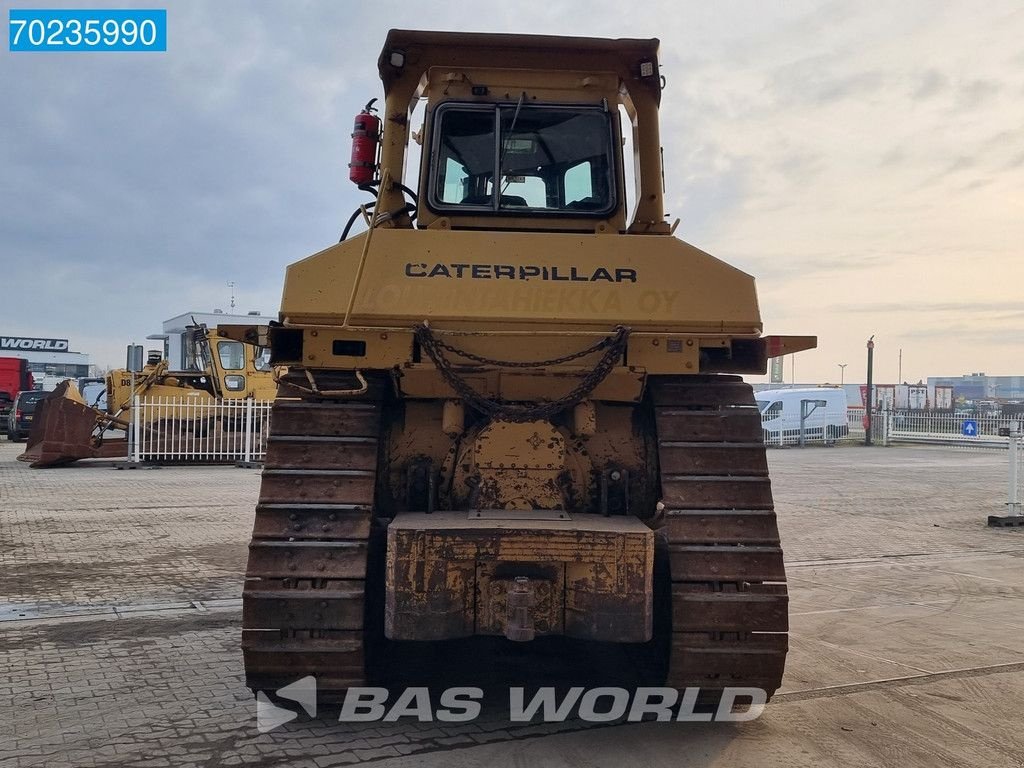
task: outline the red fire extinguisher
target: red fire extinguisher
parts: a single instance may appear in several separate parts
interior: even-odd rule
[[[374,180],[376,173],[376,163],[377,149],[380,137],[381,120],[373,112],[376,98],[369,101],[360,114],[356,115],[352,137],[351,161],[349,165],[351,181],[360,186],[370,183]]]

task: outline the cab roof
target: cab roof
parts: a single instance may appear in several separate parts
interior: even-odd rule
[[[560,36],[427,31],[393,29],[388,32],[378,63],[381,78],[386,87],[400,77],[406,64],[423,70],[431,66],[511,68],[528,68],[546,70],[617,71],[624,80],[641,79],[640,62],[651,62],[653,74],[647,77],[660,83],[658,56],[660,41],[656,39],[618,39]],[[401,64],[396,66],[395,53],[401,54]]]

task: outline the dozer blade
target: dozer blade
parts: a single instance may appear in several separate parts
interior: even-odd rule
[[[114,458],[127,456],[127,441],[123,439],[105,440],[98,444],[93,438],[98,424],[107,421],[106,414],[85,404],[74,382],[69,380],[62,383],[46,398],[38,403],[25,450],[17,459],[30,463],[31,468],[41,468],[65,465],[84,458]]]

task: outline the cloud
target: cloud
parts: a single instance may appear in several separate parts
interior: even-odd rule
[[[767,331],[819,333],[820,349],[801,357],[800,369],[808,375],[833,376],[835,359],[856,359],[868,334],[880,329],[879,376],[886,376],[885,348],[903,338],[899,323],[919,322],[927,329],[960,317],[955,344],[932,333],[905,334],[924,377],[953,358],[993,371],[1019,366],[1019,336],[1010,335],[1022,277],[1019,248],[1024,239],[1024,198],[1020,193],[1024,76],[1019,41],[1024,38],[1024,10],[1015,1],[971,5],[923,0],[887,6],[804,0],[773,4],[742,0],[695,6],[659,0],[626,17],[612,0],[529,2],[481,7],[471,0],[447,0],[431,5],[433,26],[487,31],[661,38],[665,87],[662,129],[669,211],[683,220],[678,235],[757,276]],[[381,95],[375,61],[388,27],[422,25],[411,9],[310,0],[301,3],[177,0],[169,7],[170,45],[167,54],[26,55],[0,51],[0,93],[6,116],[0,123],[0,250],[8,292],[0,309],[0,332],[65,337],[100,363],[120,363],[124,344],[159,330],[161,320],[184,311],[227,305],[229,280],[235,281],[241,309],[276,311],[286,265],[335,242],[347,215],[363,197],[345,179],[351,119],[369,98]]]
[[[949,81],[946,75],[935,69],[929,69],[921,75],[911,93],[911,98],[917,101],[928,99],[938,94],[946,91],[949,87]]]
[[[889,302],[885,303],[845,304],[838,305],[836,309],[843,312],[855,312],[885,314],[898,312],[903,313],[965,313],[974,314],[988,312],[1014,311],[1020,313],[1024,313],[1024,301],[1009,301],[941,302],[921,302],[907,303]]]
[[[949,324],[940,324],[916,327],[903,332],[902,336],[907,339],[941,340],[958,341],[962,343],[973,342],[990,343],[992,338],[1006,335],[1019,337],[1024,336],[1024,324],[1020,323],[1013,325],[998,325],[957,323]]]
[[[863,98],[878,90],[886,80],[881,71],[867,71],[838,74],[829,72],[829,60],[815,57],[803,60],[777,70],[773,78],[773,86],[779,93],[782,100],[793,103],[802,102],[820,105],[851,98]]]
[[[1002,84],[994,80],[977,79],[965,82],[959,85],[957,89],[957,96],[958,108],[962,110],[970,110],[975,109],[992,99],[1002,88]]]

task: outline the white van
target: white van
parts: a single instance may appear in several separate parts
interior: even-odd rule
[[[811,403],[807,406],[808,415],[804,425],[806,440],[830,442],[847,435],[848,429],[846,392],[840,387],[800,388],[763,390],[755,393],[756,402],[761,414],[765,442],[770,445],[793,444],[799,442],[801,407],[802,401],[824,401],[824,406]]]

